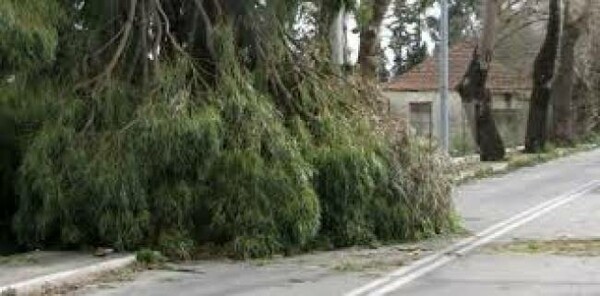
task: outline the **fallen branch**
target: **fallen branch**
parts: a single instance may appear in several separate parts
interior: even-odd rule
[[[133,26],[137,4],[138,0],[130,0],[130,6],[128,15],[127,20],[123,28],[123,33],[116,51],[111,60],[108,64],[104,71],[95,77],[87,81],[80,83],[75,86],[75,89],[80,89],[84,87],[94,83],[104,78],[108,79],[116,66],[122,55],[124,51],[130,36]]]

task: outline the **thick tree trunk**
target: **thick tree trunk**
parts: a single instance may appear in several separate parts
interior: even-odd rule
[[[567,145],[573,142],[575,134],[574,127],[573,92],[575,76],[575,49],[581,33],[581,29],[582,21],[585,20],[587,13],[583,13],[582,15],[575,19],[571,16],[569,1],[565,1],[561,40],[560,44],[558,66],[556,76],[553,82],[551,100],[553,109],[552,116],[552,120],[551,139],[555,142],[562,145]]]
[[[495,37],[498,2],[495,0],[489,0],[485,2],[485,10],[484,25],[479,46],[474,51],[470,65],[461,82],[458,89],[461,96],[464,107],[473,116],[466,116],[471,120],[470,125],[474,127],[475,140],[480,149],[480,156],[482,161],[493,161],[502,160],[505,156],[505,151],[504,144],[498,131],[492,113],[492,96],[490,92],[486,87],[486,83],[493,54],[493,50]]]
[[[580,73],[575,78],[573,93],[573,106],[574,116],[573,123],[573,130],[577,138],[578,137],[582,137],[588,134],[591,123],[593,106],[589,102],[590,93],[592,92],[589,85],[586,82],[587,77],[583,77]]]
[[[458,90],[461,96],[465,109],[471,112],[474,116],[467,116],[467,118],[474,121],[469,124],[474,127],[475,141],[478,145],[480,150],[480,157],[482,161],[495,161],[502,160],[505,156],[505,148],[501,137],[497,129],[492,113],[492,104],[490,91],[486,88],[486,84],[488,73],[488,69],[482,66],[480,55],[477,48],[467,72],[463,78]]]
[[[534,68],[533,79],[534,83],[531,97],[529,115],[525,145],[525,151],[528,153],[535,153],[540,152],[544,148],[547,138],[547,129],[549,107],[551,92],[551,85],[554,74],[556,61],[560,39],[560,24],[561,20],[560,7],[560,0],[549,0],[549,17],[547,27],[545,40],[542,46],[534,64]]]
[[[589,11],[590,14],[588,26],[588,35],[590,45],[588,58],[590,62],[589,77],[586,77],[586,84],[589,85],[590,90],[588,93],[585,104],[587,110],[584,121],[589,124],[583,128],[583,135],[587,135],[591,132],[596,132],[600,131],[598,120],[600,116],[600,1],[595,0],[591,0]]]
[[[376,79],[378,75],[378,68],[380,41],[380,32],[383,20],[390,4],[390,0],[373,0],[372,16],[366,25],[363,26],[360,33],[360,41],[358,61],[363,78],[364,77],[371,79]]]

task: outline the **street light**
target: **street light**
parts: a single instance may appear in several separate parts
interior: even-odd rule
[[[439,57],[440,73],[439,77],[440,83],[440,139],[441,146],[444,152],[449,152],[449,112],[448,108],[449,88],[448,76],[449,68],[449,48],[449,17],[448,13],[449,9],[448,0],[440,0],[441,15],[440,22],[440,46]]]

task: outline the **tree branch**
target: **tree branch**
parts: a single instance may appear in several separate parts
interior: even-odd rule
[[[155,4],[158,11],[162,18],[163,18],[165,29],[164,31],[174,47],[180,52],[186,54],[187,54],[185,50],[180,46],[176,39],[172,34],[170,30],[170,23],[168,17],[165,12],[160,1],[161,0],[155,0]]]
[[[95,82],[103,78],[109,78],[112,72],[116,66],[122,55],[124,51],[128,41],[131,33],[136,12],[137,4],[138,0],[130,0],[129,10],[127,20],[123,28],[123,33],[116,51],[111,60],[108,64],[104,71],[95,77],[89,80],[82,83],[76,85],[74,89],[79,89]]]

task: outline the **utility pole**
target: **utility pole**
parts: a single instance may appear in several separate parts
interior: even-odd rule
[[[449,68],[449,23],[449,9],[448,0],[440,0],[441,15],[440,22],[441,36],[440,40],[439,63],[440,69],[439,73],[440,87],[440,138],[439,138],[443,151],[447,153],[449,152],[449,109],[448,103],[449,93],[449,74],[448,76]]]

